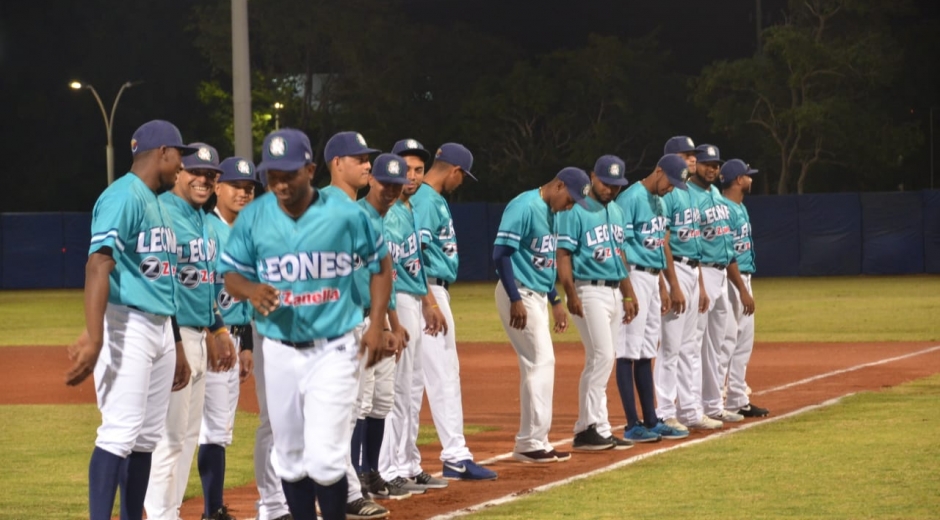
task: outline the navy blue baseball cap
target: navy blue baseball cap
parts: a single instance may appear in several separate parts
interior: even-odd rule
[[[431,157],[430,152],[424,148],[420,142],[410,138],[397,141],[393,147],[391,153],[404,157],[405,156],[412,155],[420,157],[425,162],[430,161]]]
[[[408,169],[407,164],[402,157],[389,153],[383,153],[373,161],[371,173],[376,180],[382,183],[400,184],[403,185],[410,182],[407,178],[407,173]]]
[[[588,195],[590,191],[590,178],[584,170],[574,167],[565,167],[555,177],[562,181],[571,196],[578,204],[587,209],[588,205],[585,199]]]
[[[741,159],[733,159],[726,162],[721,168],[720,173],[723,183],[727,184],[744,175],[755,175],[760,170],[753,169]]]
[[[294,172],[313,162],[313,153],[309,139],[302,131],[289,128],[285,128],[273,132],[266,136],[262,147],[262,160],[257,169],[262,171],[273,170],[288,172]]]
[[[235,156],[227,158],[221,162],[220,167],[222,173],[217,182],[226,182],[251,181],[261,185],[261,180],[255,167],[250,160]]]
[[[688,190],[686,183],[689,173],[687,164],[684,158],[676,154],[666,154],[657,162],[657,167],[663,169],[671,183],[677,188],[683,190]]]
[[[697,162],[716,162],[721,163],[725,162],[720,158],[720,151],[718,147],[708,144],[701,144],[696,147],[696,158]]]
[[[137,154],[164,146],[178,149],[182,155],[188,155],[196,152],[197,148],[192,148],[184,145],[179,129],[173,124],[167,121],[161,120],[152,120],[139,127],[134,133],[131,140],[131,149],[133,156]]]
[[[695,144],[691,138],[687,136],[675,136],[666,141],[664,148],[664,154],[692,153],[696,152]]]
[[[219,165],[219,157],[216,149],[208,144],[198,143],[191,143],[187,146],[196,150],[195,153],[182,156],[182,162],[183,168],[188,171],[203,169],[222,172]]]
[[[325,146],[324,153],[325,161],[328,163],[337,157],[353,156],[381,152],[377,149],[369,148],[364,137],[357,132],[351,131],[344,131],[333,135],[328,141]]]
[[[471,172],[473,157],[472,153],[463,145],[456,143],[445,143],[438,148],[435,154],[435,160],[439,160],[458,167],[476,182],[477,178]]]
[[[595,163],[593,172],[605,185],[626,186],[628,182],[625,177],[625,163],[618,157],[614,155],[602,155]]]

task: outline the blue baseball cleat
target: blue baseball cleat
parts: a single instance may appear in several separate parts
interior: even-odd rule
[[[450,480],[468,480],[472,481],[489,480],[493,480],[497,478],[497,474],[493,471],[485,468],[475,463],[469,459],[456,462],[443,462],[443,478]]]

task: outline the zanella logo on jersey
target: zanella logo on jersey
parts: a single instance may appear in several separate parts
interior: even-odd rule
[[[315,292],[301,293],[296,293],[290,290],[282,291],[281,296],[282,305],[289,306],[304,306],[319,305],[339,301],[342,292],[338,289],[328,287]]]
[[[143,276],[151,281],[156,280],[163,276],[170,276],[176,274],[176,266],[171,266],[169,262],[163,259],[153,256],[149,256],[144,258],[139,265],[139,269]]]
[[[290,282],[323,279],[330,279],[347,276],[353,272],[354,260],[351,254],[344,252],[330,252],[314,251],[309,252],[292,253],[266,258],[259,262],[258,267],[262,279],[269,282],[276,282],[285,281]]]
[[[682,227],[676,232],[678,239],[682,242],[686,242],[693,239],[701,236],[700,230],[692,228],[686,227]]]
[[[556,248],[556,237],[553,235],[543,235],[545,236],[533,238],[530,243],[530,250],[539,253],[547,253],[554,252]]]
[[[140,253],[157,253],[162,252],[177,253],[177,242],[176,237],[172,229],[167,227],[157,227],[139,233],[136,245],[135,252]]]
[[[731,230],[729,226],[707,226],[702,229],[702,236],[706,241],[711,241],[720,236],[726,235],[731,233]]]
[[[751,249],[751,242],[747,241],[734,242],[734,250],[736,254],[743,254]]]

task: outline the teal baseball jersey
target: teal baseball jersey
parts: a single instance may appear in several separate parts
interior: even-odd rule
[[[424,250],[425,267],[427,276],[444,280],[451,284],[456,281],[459,263],[457,247],[457,240],[453,225],[453,221],[447,201],[435,190],[426,184],[422,184],[410,200],[415,214],[415,218],[419,228],[419,237],[422,244],[427,246]]]
[[[177,280],[178,307],[176,315],[177,322],[180,326],[195,327],[209,327],[215,322],[214,305],[216,293],[217,238],[207,225],[205,212],[201,209],[195,209],[187,202],[172,192],[166,192],[158,197],[170,216],[177,239]]]
[[[253,317],[253,309],[249,302],[236,299],[227,292],[224,287],[224,279],[223,275],[216,275],[215,298],[216,304],[226,325],[245,325],[250,323]],[[207,216],[207,225],[211,227],[218,240],[218,251],[216,269],[218,271],[219,258],[231,234],[231,225],[225,222],[217,211]]]
[[[746,208],[743,203],[738,203],[725,199],[728,207],[730,211],[733,241],[733,245],[735,256],[740,272],[753,274],[756,270],[755,257],[750,219]]]
[[[734,257],[734,247],[731,229],[730,211],[727,202],[715,186],[709,186],[707,190],[702,188],[690,181],[688,186],[700,210],[700,218],[702,262],[725,265],[730,264]]]
[[[369,288],[372,274],[379,272],[380,266],[378,262],[367,268],[364,262],[358,257],[356,257],[356,266],[354,272],[354,279],[356,283],[356,290],[362,309],[369,309],[371,306],[371,294]],[[360,199],[357,204],[366,215],[375,234],[385,238],[383,217],[378,212],[372,204],[365,199]],[[394,298],[390,298],[388,306],[388,310],[395,310]]]
[[[701,260],[702,256],[701,246],[700,211],[696,200],[697,196],[695,191],[674,189],[662,198],[666,216],[668,221],[670,234],[669,244],[673,255],[679,257],[685,257],[696,260]]]
[[[624,242],[627,260],[631,264],[652,268],[664,269],[666,264],[664,247],[667,224],[662,198],[650,192],[638,181],[621,193],[615,202],[623,211],[624,216],[623,225],[625,236]]]
[[[250,280],[271,285],[280,292],[280,306],[266,317],[256,313],[255,320],[260,335],[277,340],[299,342],[339,336],[350,331],[363,321],[362,308],[353,298],[354,286],[353,274],[356,254],[368,266],[378,262],[388,254],[383,237],[375,233],[365,213],[346,197],[319,191],[316,199],[301,217],[294,220],[280,208],[276,197],[270,194],[262,195],[240,212],[221,256],[220,273],[236,272]]]
[[[511,257],[514,278],[522,285],[533,290],[546,293],[551,291],[554,286],[556,275],[555,253],[556,239],[554,228],[554,215],[539,194],[539,189],[524,192],[510,201],[503,213],[494,244],[510,247],[516,250]]]
[[[577,280],[590,280],[619,281],[628,276],[620,256],[625,238],[623,225],[624,219],[623,210],[615,202],[604,205],[587,196],[588,210],[576,204],[573,209],[556,215],[557,233],[557,247],[571,252],[573,276]]]
[[[409,207],[399,200],[390,209],[384,219],[386,241],[393,264],[394,274],[394,291],[419,296],[425,296],[428,290],[425,271],[422,265],[420,243],[413,212]]]
[[[99,197],[93,209],[89,256],[104,247],[110,248],[116,264],[109,276],[109,303],[130,306],[145,312],[163,316],[174,316],[177,312],[176,286],[173,279],[176,275],[177,259],[177,242],[170,217],[157,197],[137,175],[129,172],[111,184]]]

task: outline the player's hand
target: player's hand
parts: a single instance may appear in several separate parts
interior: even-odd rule
[[[573,294],[567,297],[567,307],[568,311],[571,315],[576,316],[583,318],[583,308],[582,303],[580,299],[577,294]]]
[[[670,305],[667,309],[671,308],[676,314],[683,314],[686,310],[686,299],[677,283],[676,286],[672,288],[668,298],[664,299],[664,303],[667,299],[670,303]]]
[[[746,291],[741,291],[740,299],[743,307],[743,311],[744,315],[750,315],[754,314],[755,310],[755,302],[752,296]]]
[[[223,372],[227,371],[234,367],[237,356],[238,355],[232,338],[228,331],[215,335],[215,342],[220,354],[219,359],[218,371]]]
[[[183,348],[182,342],[176,342],[176,364],[173,381],[172,391],[177,391],[186,387],[190,380],[191,376],[191,370]]]
[[[244,383],[253,371],[254,364],[253,363],[253,352],[250,350],[243,350],[238,354],[239,362],[239,379],[240,383]]]
[[[525,328],[527,320],[527,314],[523,300],[519,300],[511,303],[510,312],[510,326],[515,329],[522,330]]]
[[[396,326],[392,326],[392,332],[396,337],[398,348],[398,354],[407,347],[408,341],[410,340],[410,336],[407,330],[400,323]]]
[[[445,334],[447,333],[447,324],[446,320],[438,306],[434,305],[422,305],[422,312],[425,322],[424,332],[430,335],[435,336],[442,332]]]
[[[564,333],[568,327],[568,316],[564,308],[561,304],[551,305],[551,307],[554,323],[553,331],[557,333]]]
[[[394,356],[396,364],[400,358],[401,352],[400,338],[392,331],[386,329],[383,333],[383,337],[384,357]]]
[[[382,327],[373,321],[367,328],[361,340],[359,355],[361,356],[365,355],[367,359],[366,367],[372,367],[386,355],[386,346],[384,340]]]
[[[700,292],[699,305],[698,309],[699,313],[703,314],[707,312],[710,304],[710,300],[706,292],[703,288]]]
[[[68,357],[73,363],[70,369],[67,371],[65,381],[68,386],[76,386],[85,380],[88,376],[92,374],[102,347],[102,343],[96,344],[91,340],[87,330],[84,330],[75,343],[68,348]]]
[[[637,301],[633,298],[624,298],[622,303],[624,314],[623,323],[626,324],[630,323],[636,316],[638,312],[639,306]]]
[[[272,312],[277,309],[280,304],[279,291],[270,285],[258,283],[254,285],[248,300],[256,310],[264,316],[268,315]]]

